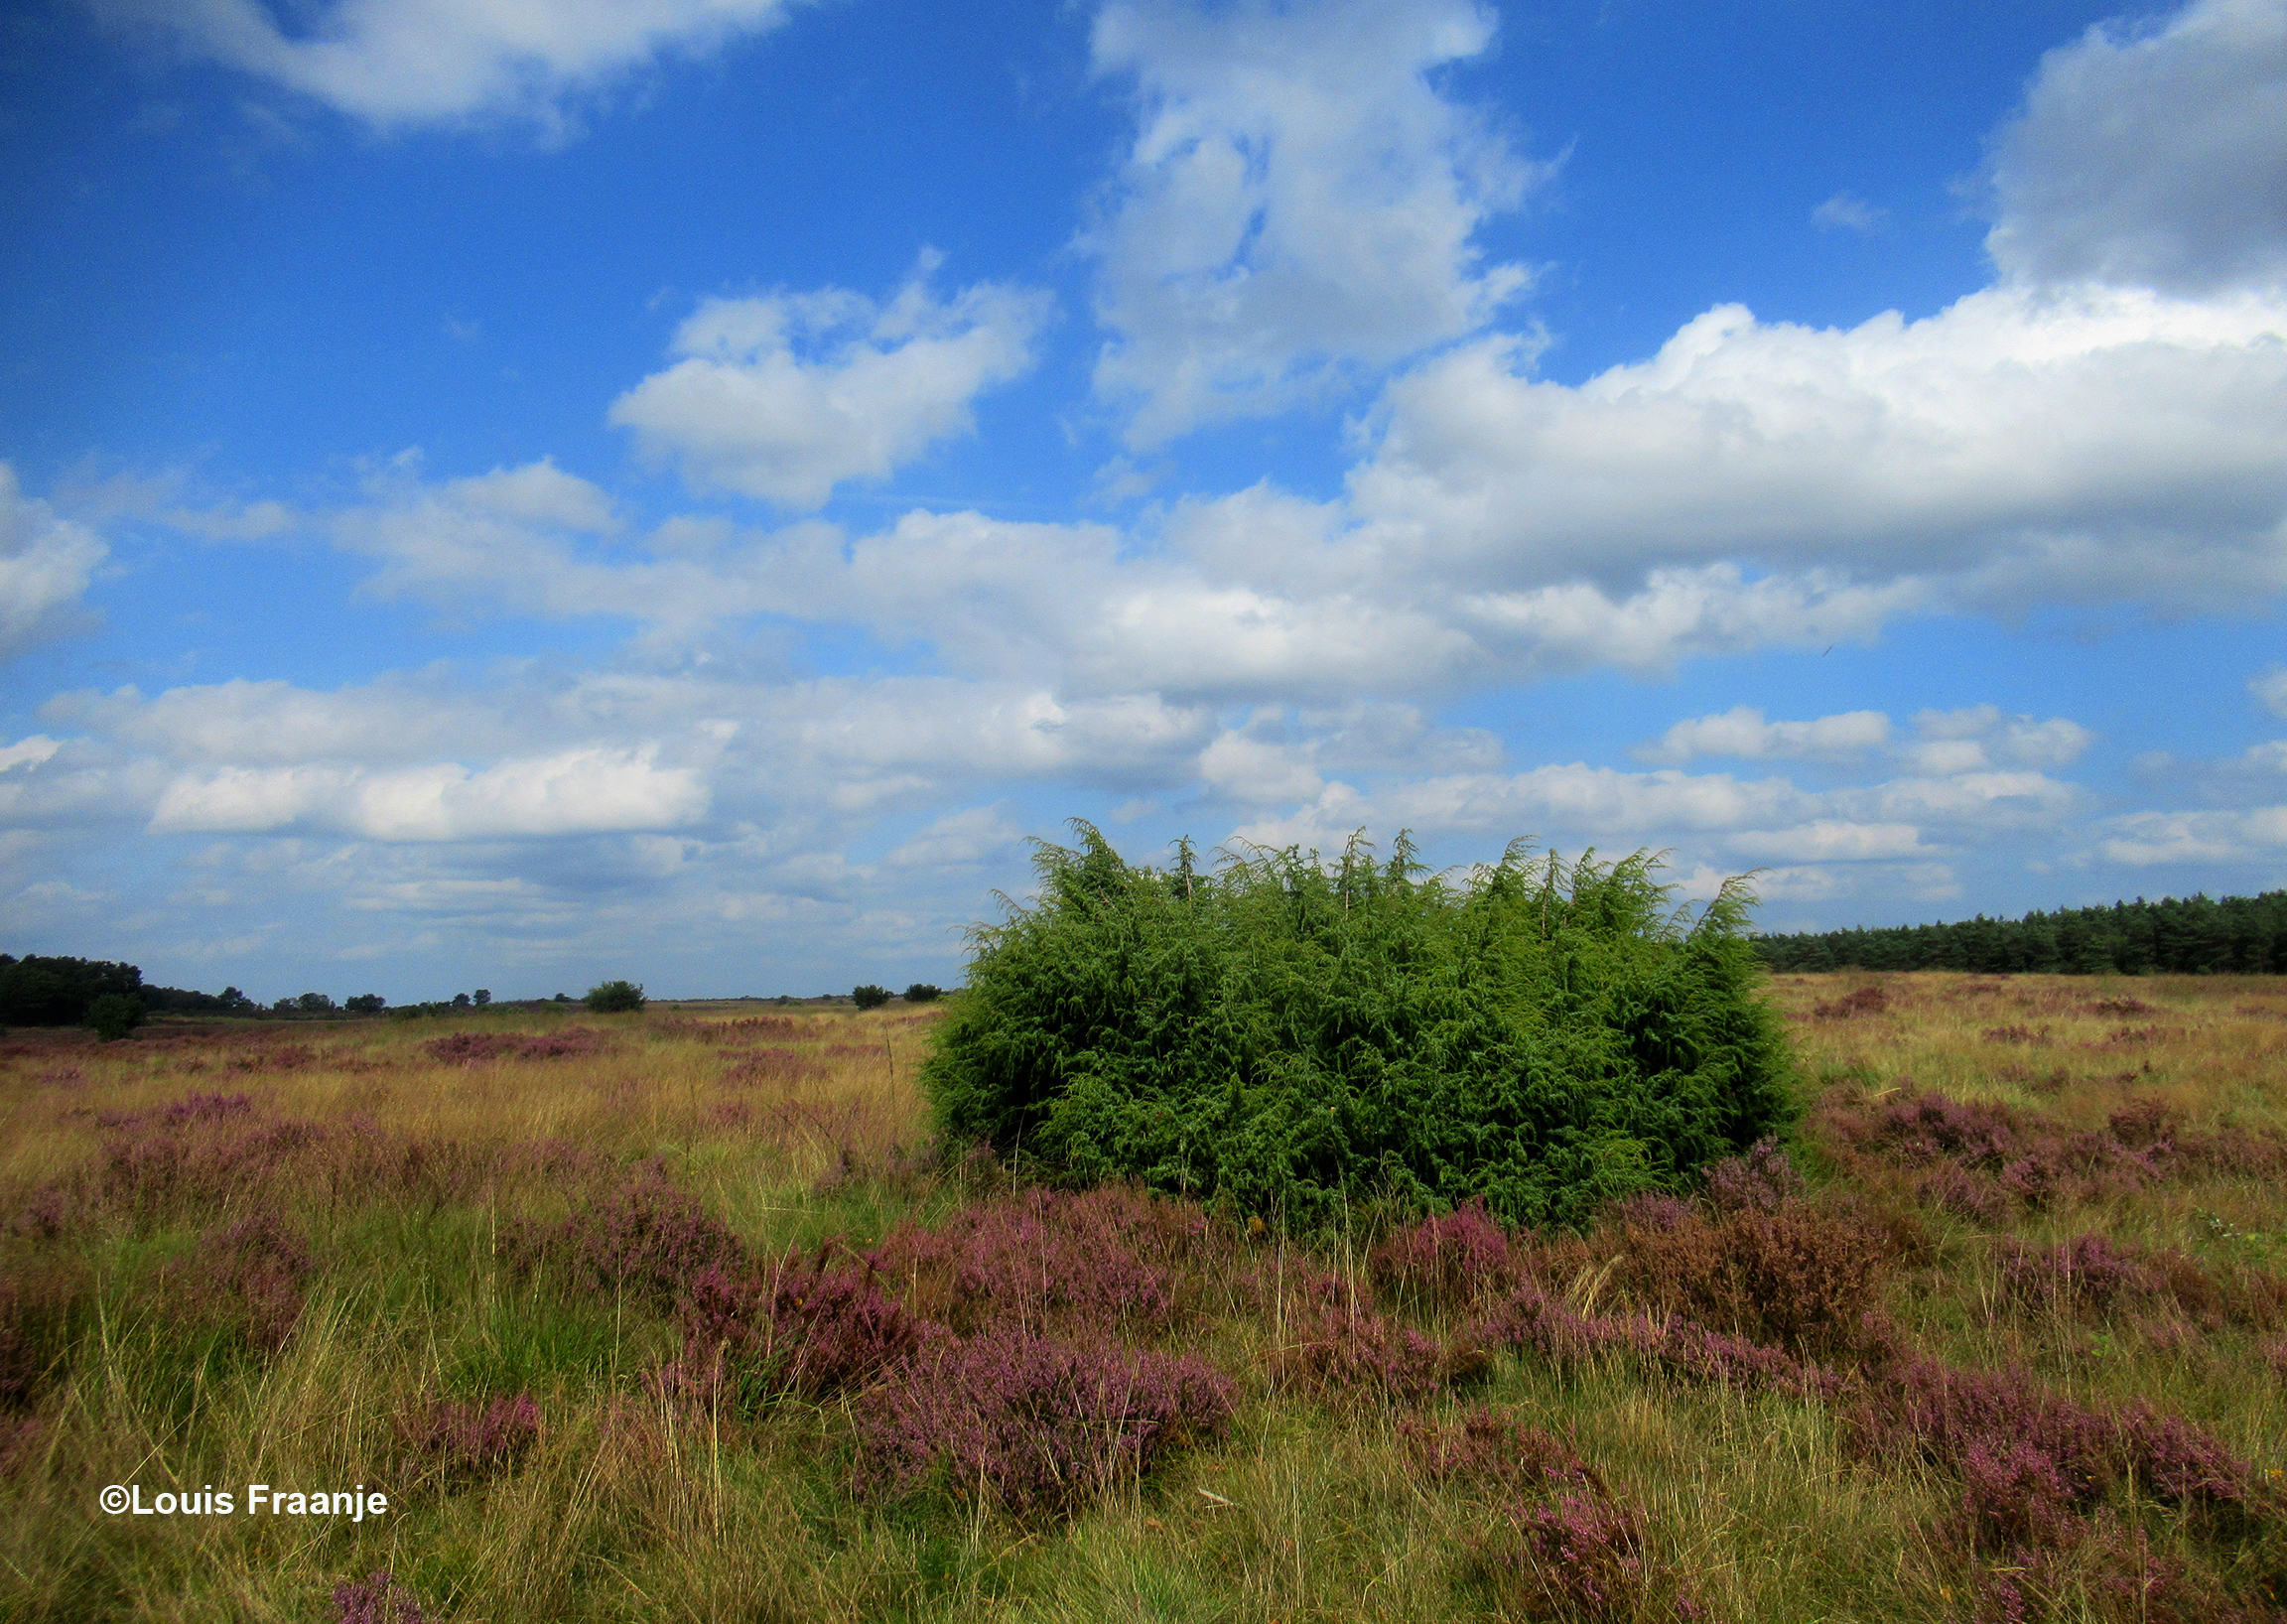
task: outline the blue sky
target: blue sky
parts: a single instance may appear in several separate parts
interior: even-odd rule
[[[154,981],[256,993],[546,994],[623,975],[690,997],[958,978],[962,929],[1027,880],[1025,840],[1087,816],[1138,862],[1179,837],[1326,847],[1408,828],[1439,865],[1493,859],[1509,841],[1664,851],[1685,895],[1759,868],[1765,928],[1880,923],[2282,883],[2287,821],[2287,0],[1839,8],[1783,0],[1675,9],[1634,0],[928,7],[901,0],[566,0],[544,8],[387,0],[35,0],[0,30],[0,947],[134,959]]]

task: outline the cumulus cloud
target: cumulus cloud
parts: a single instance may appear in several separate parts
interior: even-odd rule
[[[2158,26],[2098,25],[2078,42],[2049,53],[2030,88],[2022,115],[1998,133],[1990,163],[1998,217],[1986,245],[2004,275],[2019,282],[2050,283],[2086,278],[2198,295],[2237,286],[2278,285],[2287,275],[2287,7],[2278,0],[2197,0]]]
[[[1545,169],[1522,161],[1489,122],[1452,103],[1427,81],[1433,69],[1482,55],[1494,36],[1493,12],[1462,0],[1326,0],[1286,7],[1255,1],[1211,10],[1175,4],[1109,4],[1098,15],[1092,43],[1098,72],[1136,81],[1140,128],[1082,250],[1099,260],[1096,316],[1110,334],[1095,371],[1100,395],[1135,407],[1127,438],[1136,449],[1161,444],[1205,423],[1279,410],[1337,387],[1355,366],[1377,367],[1479,329],[1531,280],[1524,266],[1485,263],[1471,238],[1492,212],[1515,203]]]
[[[1913,721],[1920,741],[1904,748],[1905,757],[1918,771],[1941,774],[1984,772],[1996,767],[2054,768],[2072,763],[2094,742],[2095,735],[2075,722],[2061,718],[2038,722],[2027,716],[2006,716],[1995,706],[1985,705],[1945,712],[1927,710],[1917,713]]]
[[[1852,758],[1887,744],[1892,724],[1881,712],[1857,711],[1801,722],[1768,722],[1759,708],[1737,707],[1728,712],[1676,723],[1656,745],[1640,746],[1632,752],[1639,760],[1680,765],[1698,756],[1726,756],[1740,758]]]
[[[2275,863],[2281,850],[2287,847],[2287,806],[2274,805],[2238,811],[2165,812],[2159,811],[2130,814],[2109,821],[2093,850],[2104,862],[2132,867],[2244,863],[2260,859]]]
[[[81,524],[58,517],[48,503],[22,495],[13,466],[0,461],[0,660],[10,659],[40,642],[64,635],[85,623],[85,616],[75,610],[95,572],[108,557],[108,548]]]
[[[383,841],[447,841],[538,837],[673,827],[691,821],[707,810],[708,790],[692,768],[657,766],[654,751],[590,748],[546,757],[504,760],[477,771],[450,762],[377,773],[354,767],[236,767],[178,776],[162,791],[150,823],[154,832],[269,833],[292,828],[327,829]]]
[[[329,526],[337,543],[381,560],[384,568],[370,585],[382,593],[513,581],[559,561],[565,539],[606,536],[620,527],[608,496],[592,482],[558,469],[552,459],[428,486],[417,481],[419,459],[409,453],[367,480],[371,502],[334,514]]]
[[[818,508],[842,480],[883,477],[939,441],[974,430],[971,403],[981,392],[1018,377],[1032,365],[1034,338],[1053,313],[1052,295],[1004,284],[979,284],[941,301],[925,283],[935,258],[885,306],[845,290],[707,301],[681,326],[672,347],[683,359],[617,398],[609,421],[632,429],[650,454],[679,459],[687,478],[697,486],[732,490],[799,510]]]
[[[466,695],[387,676],[375,682],[323,693],[278,680],[233,679],[217,684],[181,687],[148,697],[131,687],[105,694],[82,690],[59,695],[42,707],[43,718],[107,736],[129,746],[180,762],[287,763],[346,759],[367,763],[424,759],[470,742],[474,733],[488,735],[487,743],[508,744],[507,730],[488,727],[493,708],[469,706]]]
[[[1723,306],[1689,322],[1650,360],[1615,367],[1575,388],[1535,377],[1530,344],[1509,336],[1473,340],[1391,384],[1380,443],[1349,479],[1355,521],[1421,571],[1459,572],[1498,592],[1596,582],[1609,595],[1657,572],[1726,564],[1781,576],[1830,571],[1833,585],[1883,586],[1904,607],[2013,609],[2056,599],[2220,608],[2287,585],[2287,298],[2246,295],[2196,303],[2137,290],[2083,288],[2056,294],[2007,287],[1974,294],[1920,322],[1886,314],[1848,331],[1760,322],[1740,306]]]
[[[1784,779],[1740,780],[1728,774],[1693,775],[1672,770],[1637,773],[1576,763],[1545,765],[1514,774],[1456,773],[1393,783],[1367,793],[1341,781],[1329,782],[1310,803],[1283,817],[1258,820],[1240,828],[1241,837],[1268,845],[1328,844],[1358,827],[1506,835],[1528,832],[1550,839],[1586,833],[1590,838],[1635,837],[1658,831],[1722,831],[1795,821],[1817,810],[1818,800]]]
[[[2275,715],[2287,717],[2287,666],[2272,666],[2249,681],[2249,691],[2268,709]]]
[[[526,118],[553,135],[565,132],[567,102],[672,53],[702,54],[737,36],[778,27],[791,8],[787,0],[554,0],[549,4],[437,4],[432,0],[325,0],[292,9],[297,25],[290,32],[261,0],[92,0],[98,10],[122,21],[164,27],[202,55],[320,100],[352,117],[383,127],[460,123],[482,115]]]
[[[1800,864],[1892,860],[1925,854],[1918,827],[1902,823],[1860,823],[1822,818],[1788,829],[1740,831],[1725,838],[1728,850],[1749,861]]]

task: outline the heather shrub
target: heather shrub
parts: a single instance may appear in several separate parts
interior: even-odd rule
[[[301,1318],[305,1287],[315,1268],[309,1247],[301,1235],[266,1212],[204,1230],[191,1254],[170,1264],[161,1283],[170,1311],[189,1321],[231,1328],[241,1333],[248,1347],[260,1353],[273,1353],[284,1344]]]
[[[449,1483],[488,1477],[509,1470],[540,1434],[540,1414],[536,1403],[529,1393],[498,1397],[484,1404],[436,1399],[395,1421],[396,1435],[419,1470],[434,1473]]]
[[[1972,1624],[2026,1624],[2030,1621],[2053,1621],[2057,1624],[2278,1624],[2275,1608],[2238,1602],[2212,1584],[2196,1581],[2181,1561],[2155,1551],[2144,1529],[2125,1527],[2107,1511],[2068,1527],[2059,1545],[2005,1548],[1976,1562],[1970,1579],[1968,1617]]]
[[[1192,1284],[1183,1265],[1203,1252],[1209,1229],[1200,1210],[1129,1185],[1113,1184],[1078,1192],[1026,1188],[990,1197],[958,1208],[931,1231],[908,1225],[895,1228],[869,1258],[884,1277],[903,1285],[915,1309],[966,1334],[1006,1321],[1034,1331],[1047,1324],[1149,1331],[1169,1327],[1188,1309]]]
[[[1289,1274],[1278,1285],[1278,1342],[1265,1362],[1274,1385],[1329,1401],[1384,1400],[1420,1405],[1448,1388],[1464,1385],[1489,1373],[1491,1358],[1466,1336],[1449,1348],[1414,1329],[1391,1324],[1335,1277],[1313,1269]],[[1259,1297],[1265,1288],[1259,1276],[1255,1284]]]
[[[1621,1247],[1613,1279],[1634,1300],[1757,1342],[1779,1344],[1801,1353],[1846,1347],[1856,1339],[1867,1313],[1879,1305],[1892,1262],[1883,1233],[1836,1207],[1792,1199],[1769,1207],[1741,1204],[1691,1216],[1685,1223],[1642,1222],[1623,1210],[1606,1231]]]
[[[1830,1020],[1885,1014],[1890,1006],[1889,996],[1880,985],[1866,984],[1835,1000],[1815,1004],[1813,1018]]]
[[[601,1053],[605,1045],[602,1034],[586,1027],[567,1027],[555,1032],[531,1036],[494,1032],[458,1032],[429,1041],[422,1046],[431,1057],[441,1062],[471,1064],[506,1058],[537,1059],[585,1056]]]
[[[345,1581],[335,1588],[332,1598],[336,1609],[336,1624],[431,1624],[430,1615],[423,1611],[413,1593],[398,1583],[389,1570],[375,1570],[364,1579]]]
[[[1958,1102],[1935,1093],[1908,1094],[1874,1112],[1830,1107],[1816,1119],[1820,1136],[1846,1159],[1870,1157],[1909,1169],[1921,1200],[1991,1224],[2012,1211],[2046,1208],[2066,1202],[2130,1194],[2173,1175],[2179,1167],[2220,1167],[2225,1157],[2246,1154],[2245,1135],[2186,1136],[2171,1112],[2151,1102],[2134,1102],[2113,1115],[2105,1133],[2073,1132],[1999,1105]]]
[[[851,1406],[857,1437],[856,1488],[870,1497],[894,1498],[934,1487],[957,1500],[984,1500],[1023,1519],[1065,1516],[1117,1483],[1141,1477],[1193,1439],[1221,1436],[1234,1405],[1235,1386],[1209,1362],[1195,1354],[1169,1354],[1014,1334],[950,1343],[897,1379],[867,1390]]]
[[[1874,1457],[1910,1455],[1960,1474],[1973,1451],[1979,1452],[1989,1479],[1995,1470],[2045,1497],[2060,1483],[2073,1508],[2087,1512],[2132,1474],[2141,1495],[2190,1508],[2245,1514],[2253,1504],[2253,1472],[2220,1443],[2183,1421],[2140,1405],[2109,1415],[2048,1390],[2020,1367],[1991,1372],[1964,1370],[1923,1355],[1894,1354],[1841,1413],[1846,1434],[1857,1451]]]
[[[427,1042],[422,1046],[432,1058],[446,1063],[475,1063],[492,1060],[516,1052],[522,1041],[514,1034],[494,1032],[457,1032]]]
[[[591,1056],[603,1052],[606,1045],[604,1034],[591,1028],[568,1025],[553,1032],[526,1037],[520,1043],[515,1052],[518,1058],[535,1059]]]
[[[1831,1373],[1806,1364],[1784,1350],[1718,1332],[1682,1317],[1656,1320],[1641,1314],[1599,1315],[1583,1313],[1529,1279],[1471,1328],[1468,1345],[1484,1349],[1503,1348],[1562,1366],[1590,1364],[1614,1355],[1637,1358],[1686,1383],[1728,1388],[1749,1394],[1764,1391],[1830,1398],[1840,1385]],[[1878,1325],[1864,1335],[1868,1342],[1880,1342]]]
[[[574,1287],[642,1296],[663,1308],[672,1306],[690,1282],[710,1268],[736,1270],[744,1262],[744,1249],[735,1234],[692,1196],[674,1187],[656,1160],[602,1197],[590,1201],[554,1226],[520,1221],[502,1236],[502,1249],[521,1272],[545,1266],[559,1270]]]
[[[2135,1252],[2120,1248],[2100,1234],[2089,1234],[2052,1248],[2032,1248],[2011,1239],[1997,1244],[2002,1295],[2019,1308],[2044,1309],[2064,1314],[2107,1315],[2116,1308],[2147,1304],[2165,1293],[2164,1275],[2145,1264]]]
[[[1808,1183],[1776,1140],[1758,1141],[1743,1156],[1729,1157],[1710,1164],[1704,1171],[1704,1196],[1710,1206],[1719,1211],[1775,1211],[1807,1195]]]
[[[1976,1438],[1963,1449],[1958,1465],[1963,1483],[1961,1529],[1971,1553],[1988,1557],[2006,1553],[2061,1549],[2074,1543],[2081,1533],[2077,1488],[2066,1477],[2056,1455],[2028,1441]]]
[[[874,1267],[829,1242],[806,1254],[796,1249],[767,1269],[740,1274],[711,1265],[690,1282],[675,1310],[683,1336],[682,1353],[661,1375],[660,1388],[672,1396],[711,1400],[723,1394],[747,1407],[781,1391],[815,1399],[856,1390],[911,1362],[941,1330],[884,1292]]]
[[[1682,1574],[1650,1560],[1645,1550],[1647,1519],[1640,1508],[1611,1494],[1586,1489],[1562,1493],[1552,1504],[1512,1500],[1490,1535],[1473,1542],[1471,1576],[1489,1591],[1495,1615],[1508,1619],[1564,1621],[1568,1624],[1645,1624],[1654,1620],[1695,1620],[1706,1616]]]
[[[1316,1225],[1379,1193],[1433,1211],[1479,1197],[1506,1223],[1578,1224],[1603,1203],[1642,1189],[1679,1186],[1704,1163],[1744,1150],[1789,1118],[1787,1051],[1744,935],[1748,893],[1731,885],[1689,927],[1671,910],[1648,854],[1611,864],[1532,862],[1522,846],[1457,881],[1425,877],[1405,838],[1383,866],[1355,839],[1337,863],[1260,850],[1199,874],[1185,845],[1172,872],[1129,868],[1093,828],[1079,823],[1080,849],[1039,848],[1040,902],[977,932],[967,989],[922,1073],[945,1135],[1023,1154],[1078,1182],[1134,1176],[1165,1192],[1219,1197],[1245,1210]]]
[[[1509,1238],[1487,1212],[1480,1198],[1444,1214],[1425,1217],[1387,1236],[1369,1255],[1366,1271],[1379,1299],[1387,1306],[1441,1310],[1465,1308],[1487,1293],[1498,1290],[1513,1279]]]

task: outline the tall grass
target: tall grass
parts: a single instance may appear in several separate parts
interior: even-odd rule
[[[2274,981],[1783,979],[1775,990],[1815,1098],[1799,1139],[1714,1167],[1698,1188],[1613,1203],[1583,1230],[1507,1227],[1480,1207],[1300,1230],[1140,1187],[1041,1188],[993,1158],[933,1154],[917,1075],[943,1015],[808,1013],[747,1024],[661,1007],[619,1018],[472,1015],[432,1022],[272,1030],[165,1023],[111,1046],[61,1033],[0,1051],[0,1618],[15,1619],[2275,1619],[2286,1602],[2287,1103],[2275,1086],[2287,996]],[[107,1483],[237,1494],[232,1517],[107,1517],[95,1503]],[[248,1516],[248,1485],[388,1493],[380,1518]]]

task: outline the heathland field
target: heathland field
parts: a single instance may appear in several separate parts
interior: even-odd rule
[[[1606,1208],[1588,1232],[1507,1233],[1472,1208],[1434,1218],[1369,1207],[1314,1233],[1130,1189],[1027,1187],[988,1151],[938,1153],[917,1077],[941,1015],[923,1010],[486,1014],[394,1023],[157,1023],[121,1043],[46,1033],[0,1045],[0,1620],[1102,1619],[2279,1619],[2287,1598],[2287,989],[2276,978],[1780,977],[1805,1112],[1793,1140],[1713,1169],[1704,1187]]]

